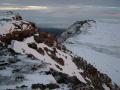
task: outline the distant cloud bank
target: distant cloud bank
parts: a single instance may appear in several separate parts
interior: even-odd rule
[[[47,10],[49,8],[46,6],[0,6],[0,10]]]

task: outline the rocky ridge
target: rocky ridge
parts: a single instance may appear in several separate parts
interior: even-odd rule
[[[38,31],[37,26],[33,23],[26,21],[23,20],[21,16],[17,14],[14,18],[13,16],[11,21],[7,22],[9,24],[7,28],[7,32],[3,32],[0,37],[0,42],[1,40],[0,47],[0,58],[1,56],[0,63],[0,89],[7,90],[33,90],[37,89],[44,90],[92,90],[120,90],[120,88],[115,84],[112,81],[107,75],[102,73],[99,71],[92,65],[82,58],[74,55],[71,51],[67,50],[65,46],[59,43],[55,37],[52,34]]]
[[[86,20],[82,21],[77,21],[73,23],[73,24],[68,27],[66,31],[62,33],[60,40],[62,42],[63,42],[67,39],[74,36],[75,35],[79,35],[80,33],[87,32],[88,29],[92,28],[93,25],[95,25],[96,21],[92,20]]]

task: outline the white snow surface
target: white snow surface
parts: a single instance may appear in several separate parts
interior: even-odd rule
[[[105,85],[107,84],[104,84],[102,85],[105,90],[110,90],[110,88]]]
[[[0,90],[13,89],[15,89],[16,86],[20,86],[24,85],[28,86],[28,89],[21,89],[24,90],[32,90],[30,89],[32,84],[38,84],[36,83],[44,84],[57,83],[54,77],[50,74],[48,75],[41,72],[44,71],[48,71],[49,69],[48,70],[47,65],[39,60],[35,59],[36,60],[33,60],[27,57],[27,55],[19,55],[17,57],[22,61],[18,62],[17,62],[13,64],[6,67],[6,69],[2,70],[0,70],[0,78],[1,76],[0,81],[1,79],[0,85],[1,83],[0,88]],[[15,77],[19,75],[23,75],[25,79],[26,80],[20,81],[22,82],[15,81]],[[32,71],[30,68],[35,65],[43,65],[45,66],[37,69],[39,70],[35,71]],[[21,68],[23,69],[21,69],[22,71],[17,73],[13,73],[12,74],[13,70],[18,69]],[[7,60],[11,57],[9,56],[2,57],[2,55],[0,58],[4,60],[4,58],[7,63]]]
[[[15,14],[11,14],[9,15],[0,15],[0,35],[2,35],[2,36],[12,32],[15,31],[28,30],[31,28],[30,24],[28,24],[30,23],[24,20],[13,20],[12,17],[15,17]],[[17,25],[21,27],[23,29],[16,28],[15,25]]]
[[[12,21],[6,21],[2,19],[11,19],[12,20],[13,15],[0,15],[0,35],[2,35],[8,33],[9,33],[9,29],[14,28],[11,22]]]
[[[86,82],[82,76],[81,77],[80,72],[83,72],[83,70],[79,69],[77,69],[77,67],[72,61],[72,57],[68,54],[61,51],[56,48],[56,49],[58,53],[56,54],[58,57],[63,59],[64,60],[64,64],[63,66],[54,61],[51,57],[47,55],[46,50],[45,52],[44,47],[49,48],[47,49],[52,50],[52,47],[50,47],[43,43],[39,43],[39,44],[35,42],[34,42],[34,38],[32,37],[30,37],[21,42],[19,41],[12,41],[13,46],[12,44],[13,51],[14,49],[16,53],[17,52],[23,54],[31,54],[38,59],[49,64],[49,67],[54,69],[60,72],[65,73],[71,76],[76,76],[81,82],[86,83]],[[45,55],[42,55],[39,53],[34,49],[28,47],[27,43],[31,43],[29,42],[33,42],[36,43],[38,48],[39,48],[39,47],[43,49],[45,53]],[[62,71],[57,68],[56,65],[57,65],[64,70],[62,70]],[[67,56],[67,58],[64,57]]]
[[[73,53],[78,55],[79,56],[83,57],[85,59],[90,63],[96,67],[101,71],[111,77],[113,81],[119,85],[120,85],[120,23],[113,23],[105,20],[105,22],[101,21],[97,21],[95,25],[92,26],[94,27],[89,28],[89,29],[86,33],[86,31],[78,35],[74,35],[73,37],[67,39],[65,43],[64,44],[66,47],[72,51],[73,51]]]
[[[21,20],[19,21],[14,20],[7,22],[3,24],[0,24],[0,35],[4,35],[10,33],[14,31],[21,31],[21,29],[15,29],[15,25],[13,24],[20,25],[18,26],[23,25],[22,26],[22,30],[28,30],[29,28],[26,23],[27,23],[28,23],[28,22]],[[25,24],[22,25],[22,23],[25,23]]]

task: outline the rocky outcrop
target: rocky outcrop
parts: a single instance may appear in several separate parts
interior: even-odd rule
[[[16,14],[14,18],[13,16],[12,19],[17,21],[22,20],[22,16],[18,14]]]
[[[3,36],[0,36],[0,41],[7,43],[9,43],[13,40],[23,41],[24,39],[25,38],[30,36],[34,34],[36,31],[37,30],[33,29],[32,30],[18,31],[14,31]]]
[[[38,34],[33,36],[35,37],[34,38],[37,43],[44,43],[51,47],[53,46],[57,46],[57,40],[52,34],[45,32],[38,32]]]
[[[59,88],[59,85],[55,84],[49,84],[45,85],[41,84],[33,84],[31,88],[32,88],[32,90],[40,89],[41,90],[46,90],[46,89],[50,90],[54,89]]]
[[[86,27],[87,29],[90,28],[92,25],[93,24],[97,22],[93,20],[85,20],[83,21],[77,21],[68,27],[66,31],[61,34],[61,38],[59,38],[60,42],[62,42],[66,40],[68,38],[72,37],[72,36],[80,34],[80,33],[85,31]]]
[[[16,40],[21,41],[25,38],[29,37],[33,35],[37,32],[37,28],[35,24],[31,22],[29,22],[22,20],[22,17],[18,14],[13,17],[11,18],[13,18],[11,22],[9,22],[11,26],[10,29],[8,26],[7,30],[8,28],[7,32],[8,30],[7,34],[6,32],[1,35],[0,36],[0,40],[1,42],[10,43],[12,39],[13,40]]]
[[[73,61],[77,66],[78,68],[82,68],[84,71],[85,72],[82,72],[82,76],[83,74],[84,78],[88,78],[89,76],[89,80],[90,79],[92,84],[94,87],[94,89],[101,90],[105,89],[101,86],[104,84],[106,84],[110,89],[111,90],[119,90],[119,88],[117,85],[116,88],[113,84],[112,86],[112,81],[110,77],[105,74],[104,74],[99,71],[92,65],[87,63],[88,62],[83,59],[84,58],[79,57],[75,57],[74,56]]]
[[[92,86],[79,81],[77,78],[73,76],[74,77],[71,77],[64,73],[59,73],[61,72],[56,71],[53,69],[49,70],[51,71],[51,73],[55,78],[58,83],[64,83],[69,85],[69,88],[71,88],[71,90],[97,90],[92,87]]]

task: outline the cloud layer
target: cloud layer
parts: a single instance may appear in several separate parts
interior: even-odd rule
[[[8,5],[10,6],[0,6],[0,10],[47,10],[49,8],[45,6],[12,6]]]
[[[9,10],[13,10],[18,12],[19,11],[24,16],[30,20],[40,23],[42,23],[46,26],[55,26],[66,27],[67,24],[68,26],[73,22],[77,20],[88,19],[115,19],[120,21],[120,0],[68,0],[70,1],[66,0],[0,0],[0,11]]]
[[[40,6],[38,5],[43,5],[54,6],[52,5],[63,6],[72,4],[81,5],[79,4],[88,5],[93,5],[108,6],[113,6],[120,7],[120,0],[68,0],[70,1],[66,0],[0,0],[0,5],[8,5],[12,4],[23,5],[29,5],[27,6],[31,5],[29,6],[34,5],[35,6],[36,5]]]

